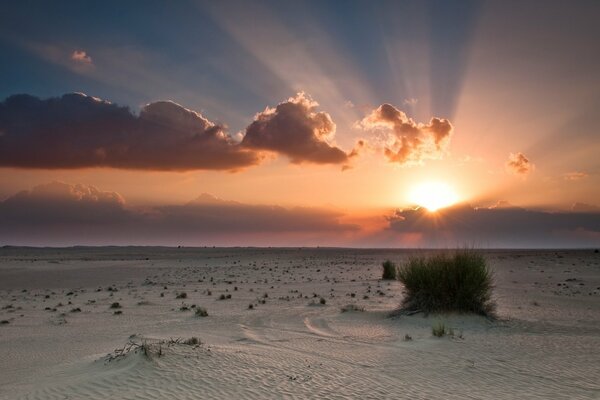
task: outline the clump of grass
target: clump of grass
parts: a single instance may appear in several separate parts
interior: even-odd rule
[[[363,312],[364,310],[364,308],[356,305],[354,304],[348,304],[340,308],[342,313],[347,312]]]
[[[202,344],[201,343],[200,339],[196,337],[192,337],[183,341],[182,344],[193,346],[198,345]]]
[[[433,326],[432,327],[432,332],[433,336],[437,337],[441,337],[445,336],[448,332],[446,327],[444,323],[443,322],[439,322]]]
[[[121,308],[121,306],[119,302],[115,302],[110,305],[111,310],[112,309],[116,309]]]
[[[389,260],[387,260],[382,263],[383,271],[382,275],[382,279],[387,280],[395,280],[397,277],[397,268],[395,264]]]
[[[414,257],[398,269],[398,279],[404,284],[407,293],[403,303],[403,309],[410,311],[421,311],[426,313],[437,312],[462,312],[473,313],[493,317],[494,307],[491,297],[493,286],[493,275],[488,267],[484,256],[472,249],[463,249],[448,253],[444,253],[426,257]]]
[[[208,316],[208,312],[207,312],[206,308],[202,307],[197,307],[195,310],[195,315],[198,317],[206,317]]]

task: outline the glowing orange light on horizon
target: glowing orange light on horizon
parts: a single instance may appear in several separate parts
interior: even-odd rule
[[[423,183],[413,188],[409,195],[410,201],[422,207],[426,208],[429,212],[434,212],[442,208],[450,206],[456,203],[459,198],[455,191],[448,184],[437,182],[426,182],[428,183]]]

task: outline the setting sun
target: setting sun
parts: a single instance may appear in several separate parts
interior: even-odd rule
[[[457,202],[458,201],[458,197],[454,190],[449,185],[438,182],[429,182],[418,185],[414,188],[410,194],[410,200],[414,203],[425,208],[430,211],[433,212],[441,208],[447,207]]]

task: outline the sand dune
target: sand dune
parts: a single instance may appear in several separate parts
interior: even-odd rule
[[[8,321],[0,326],[0,399],[112,399],[285,398],[380,399],[483,398],[600,399],[600,256],[590,251],[489,251],[487,255],[496,275],[499,321],[474,316],[389,316],[403,298],[400,283],[380,281],[380,262],[387,258],[400,261],[412,253],[408,251],[323,249],[198,249],[120,248],[50,250],[8,248],[0,250],[0,320]],[[204,342],[199,346],[178,344],[163,347],[162,356],[131,352],[120,359],[109,360],[106,355],[125,345],[132,334],[156,340],[197,336]],[[430,327],[441,319],[455,330],[455,337],[434,338]],[[207,308],[209,317],[195,317],[193,309],[200,306]],[[351,303],[365,311],[340,312],[342,307]],[[120,308],[110,308],[117,301]]]

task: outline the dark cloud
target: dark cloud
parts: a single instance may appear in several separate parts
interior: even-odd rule
[[[509,159],[506,164],[507,169],[511,172],[515,174],[524,176],[530,173],[534,169],[534,165],[530,161],[523,153],[519,152],[515,153],[511,153],[509,156]]]
[[[103,192],[91,186],[54,182],[21,192],[0,203],[0,243],[10,244],[57,245],[90,244],[173,244],[182,243],[200,245],[205,243],[245,245],[268,245],[279,243],[293,244],[279,241],[297,239],[300,244],[309,239],[326,235],[334,236],[356,231],[357,226],[340,222],[342,213],[330,209],[301,207],[289,208],[266,205],[251,205],[218,199],[206,193],[188,204],[157,207],[142,210],[129,208],[119,194],[112,192]]]
[[[387,135],[385,148],[384,152],[390,162],[402,164],[417,164],[427,159],[437,159],[442,157],[447,146],[453,129],[452,124],[446,119],[433,117],[428,124],[417,123],[400,110],[390,104],[383,104],[374,110],[357,124],[360,128],[371,131],[383,130]]]
[[[586,213],[590,212],[595,213],[600,213],[600,207],[596,205],[589,204],[585,203],[577,202],[572,205],[571,210],[574,212],[579,212]]]
[[[160,207],[159,210],[167,224],[192,231],[220,232],[224,231],[245,232],[301,232],[305,231],[338,232],[357,229],[355,225],[341,224],[338,219],[344,215],[333,210],[304,207],[287,208],[271,205],[251,205],[230,201],[221,200],[209,194],[204,194],[195,200],[184,205]]]
[[[491,247],[558,247],[563,246],[576,247],[595,246],[600,245],[600,212],[586,212],[578,213],[566,212],[554,213],[530,210],[511,206],[504,201],[491,208],[473,208],[465,204],[439,210],[433,214],[422,208],[396,211],[393,215],[388,217],[389,229],[399,233],[420,235],[420,246],[445,246],[468,245]]]
[[[349,160],[350,155],[329,143],[333,139],[336,127],[329,114],[316,111],[318,104],[304,93],[298,93],[297,95],[279,104],[274,108],[268,108],[256,115],[255,119],[246,129],[242,145],[247,148],[271,151],[288,156],[293,163],[344,164]]]
[[[107,167],[134,169],[167,170],[188,170],[195,169],[218,170],[234,170],[254,165],[260,162],[260,154],[234,143],[221,126],[213,123],[200,114],[169,101],[162,101],[145,105],[137,117],[126,108],[82,94],[74,93],[44,100],[28,95],[14,95],[0,103],[0,166],[31,168],[62,168]]]

